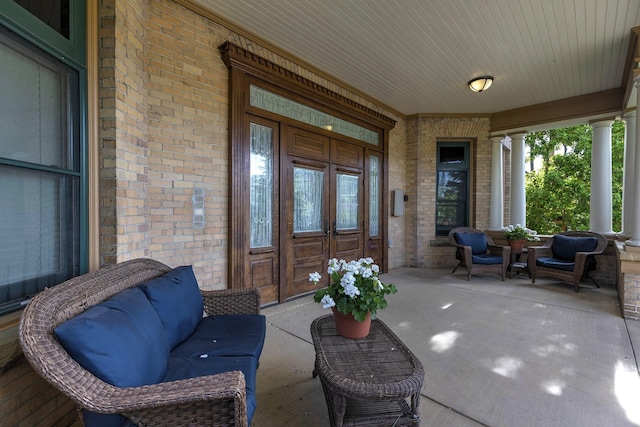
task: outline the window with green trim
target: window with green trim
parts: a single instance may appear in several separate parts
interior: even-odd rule
[[[31,31],[26,32],[21,26],[12,24],[12,14],[0,9],[0,122],[2,141],[0,145],[0,236],[3,243],[0,247],[0,314],[19,309],[36,293],[86,271],[86,231],[82,227],[86,220],[86,178],[84,153],[86,148],[82,111],[86,91],[82,87],[84,68],[67,61],[53,48],[47,49],[47,42],[32,36],[40,31],[39,25],[51,25],[45,22],[31,23]]]
[[[440,142],[437,146],[437,183],[436,206],[436,235],[447,235],[454,227],[468,226],[469,222],[469,169],[470,163],[468,142]]]

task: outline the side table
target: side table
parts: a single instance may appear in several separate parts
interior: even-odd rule
[[[421,363],[406,346],[379,318],[372,321],[370,334],[366,337],[358,339],[348,339],[337,335],[332,314],[314,320],[311,325],[311,334],[316,354],[313,377],[319,376],[326,399],[331,427],[362,426],[420,426],[419,406],[421,389],[424,381],[424,370]]]
[[[509,277],[512,278],[515,271],[518,275],[522,271],[528,273],[527,256],[529,255],[526,247],[520,250],[514,249],[511,250],[510,262],[508,270],[509,270]],[[524,256],[524,261],[520,261],[522,256]]]

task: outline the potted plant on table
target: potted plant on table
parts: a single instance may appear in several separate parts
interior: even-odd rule
[[[515,226],[511,225],[503,228],[505,238],[507,239],[512,249],[517,250],[522,250],[526,241],[540,241],[536,231],[522,226],[521,224],[516,224]]]
[[[329,260],[327,272],[330,276],[330,282],[328,287],[317,290],[314,296],[314,302],[322,303],[324,308],[332,308],[336,322],[336,327],[340,335],[350,338],[360,338],[368,335],[371,319],[375,319],[378,310],[383,309],[389,304],[384,296],[398,292],[394,284],[385,285],[378,279],[379,267],[374,262],[372,258],[362,258],[356,262],[334,259]],[[317,285],[321,278],[320,273],[314,272],[309,275],[309,280]],[[350,333],[348,324],[342,324],[342,320],[348,322],[351,317],[357,330]]]

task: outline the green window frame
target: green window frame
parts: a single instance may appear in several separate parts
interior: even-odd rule
[[[58,11],[65,14],[65,28],[62,34],[25,9],[15,0],[0,2],[0,45],[9,61],[0,67],[0,106],[0,127],[5,138],[0,149],[0,180],[7,184],[0,189],[1,207],[0,235],[5,247],[5,257],[0,257],[0,315],[18,310],[36,293],[88,271],[88,199],[87,134],[86,7],[85,1],[68,0],[68,16],[65,1]],[[41,0],[43,6],[52,6],[47,0]]]
[[[437,176],[436,199],[436,235],[441,236],[448,235],[449,231],[456,227],[469,226],[470,186],[470,142],[437,142]]]

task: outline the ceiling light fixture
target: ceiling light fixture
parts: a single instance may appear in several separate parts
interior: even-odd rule
[[[469,81],[468,84],[469,88],[474,92],[481,92],[489,88],[492,84],[494,77],[492,76],[482,76]]]

